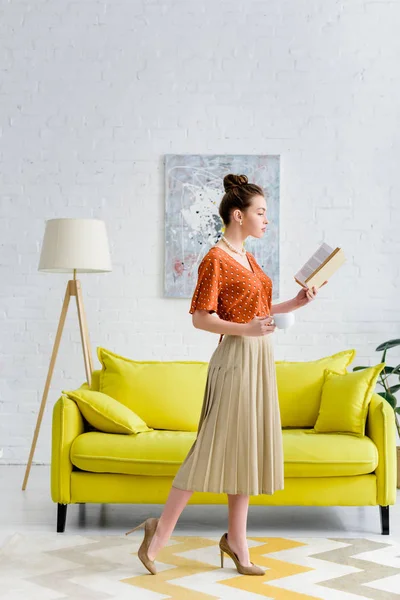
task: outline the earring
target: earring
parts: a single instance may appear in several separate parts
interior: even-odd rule
[[[243,225],[243,221],[241,219],[240,224],[241,225]]]

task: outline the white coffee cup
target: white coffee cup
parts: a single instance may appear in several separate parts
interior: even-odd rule
[[[288,312],[290,313],[281,313],[273,314],[272,317],[277,328],[282,329],[286,329],[290,327],[294,324],[295,320],[295,317],[293,312]]]

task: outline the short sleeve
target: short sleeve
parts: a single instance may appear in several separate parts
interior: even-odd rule
[[[189,313],[193,314],[196,309],[203,310],[207,310],[213,312],[217,312],[218,306],[218,298],[220,290],[220,264],[218,258],[205,255],[198,268],[198,278],[195,290],[192,299]]]

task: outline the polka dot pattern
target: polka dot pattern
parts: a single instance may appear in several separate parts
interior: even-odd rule
[[[217,247],[212,247],[201,261],[198,270],[198,281],[192,299],[189,313],[193,314],[196,309],[206,310],[210,312],[216,312],[221,319],[234,322],[245,323],[249,322],[256,316],[263,316],[271,314],[272,300],[272,280],[264,272],[251,253],[247,251],[247,256],[253,271],[251,271],[225,251]]]

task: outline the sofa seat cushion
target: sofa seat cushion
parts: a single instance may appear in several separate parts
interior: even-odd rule
[[[196,432],[161,430],[154,429],[152,431],[128,435],[97,432],[89,432],[79,435],[72,444],[70,456],[72,464],[82,470],[101,473],[112,473],[163,476],[172,476],[177,472],[196,436]]]
[[[351,476],[367,474],[373,472],[378,464],[378,451],[372,440],[366,436],[360,438],[340,433],[335,434],[331,433],[327,434],[314,432],[314,429],[291,429],[283,431],[285,477],[320,477]]]
[[[196,432],[161,430],[128,435],[89,432],[79,435],[74,441],[71,448],[71,462],[75,467],[88,472],[131,474],[155,476],[174,476],[187,454],[196,437]],[[369,437],[365,436],[360,438],[343,434],[329,434],[317,433],[312,429],[290,429],[283,432],[285,478],[350,476],[367,474],[374,471],[378,463],[378,454],[376,446]]]

